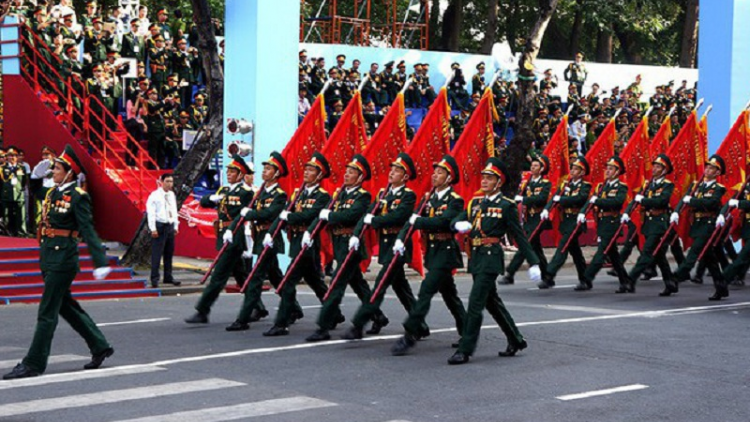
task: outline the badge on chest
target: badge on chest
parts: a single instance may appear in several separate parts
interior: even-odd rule
[[[71,198],[69,195],[65,195],[60,199],[55,201],[53,205],[52,210],[56,213],[64,214],[69,212],[71,205]]]

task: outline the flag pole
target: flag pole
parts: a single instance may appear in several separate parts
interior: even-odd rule
[[[713,105],[712,104],[708,106],[705,112],[702,117],[702,118],[707,116],[712,110],[713,109]]]
[[[413,78],[407,78],[407,80],[403,87],[401,91],[401,94],[405,94],[407,89],[412,84],[413,80]]]
[[[698,109],[702,106],[704,102],[704,98],[701,98],[696,105],[694,109],[695,110],[697,114]]]
[[[644,117],[648,117],[653,110],[653,106],[650,106],[647,110],[644,116]]]
[[[673,106],[670,110],[668,114],[668,117],[671,117],[672,115],[676,110],[676,106],[677,105]],[[749,104],[750,106],[750,103],[748,103]]]
[[[365,75],[365,76],[358,87],[357,90],[360,91],[362,90],[366,82],[370,79],[370,75],[368,74]]]
[[[326,91],[330,86],[332,82],[331,78],[330,80],[329,78],[325,83],[320,92],[318,93],[321,94],[325,94]]]
[[[447,88],[454,78],[455,76],[455,71],[452,71],[450,75],[446,80],[445,84],[444,84],[443,88]]]

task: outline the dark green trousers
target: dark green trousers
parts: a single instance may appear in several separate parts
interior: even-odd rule
[[[462,302],[458,295],[453,274],[451,269],[429,270],[421,284],[417,299],[403,325],[406,331],[413,335],[419,334],[419,330],[426,324],[426,317],[429,311],[432,299],[436,293],[440,293],[444,302],[454,318],[458,333],[462,336],[466,315],[466,311]]]
[[[215,265],[209,281],[200,298],[195,308],[198,312],[206,315],[210,313],[211,307],[225,287],[228,281],[230,276],[234,277],[240,287],[249,274],[247,268],[248,260],[242,258],[243,249],[238,245],[230,244]],[[265,309],[263,305],[262,301],[258,300],[257,308],[260,310]]]
[[[563,253],[563,248],[570,236],[570,232],[563,235],[552,259],[547,267],[547,272],[548,276],[554,278],[557,273],[562,267],[566,261],[569,253],[571,255],[580,281],[582,281],[586,270],[586,262],[578,241],[578,236],[570,242],[567,250]]]
[[[377,276],[375,284],[371,293],[356,312],[352,322],[355,327],[361,328],[376,315],[381,306],[388,288],[392,284],[394,292],[408,314],[412,309],[416,300],[409,284],[405,276],[404,267],[405,264],[400,260],[395,264],[388,278],[384,280],[388,265],[383,265]],[[371,303],[375,291],[381,283],[384,283],[377,295],[373,303]]]
[[[678,282],[690,279],[690,271],[698,261],[698,257],[704,248],[712,233],[712,230],[694,239],[694,241],[684,260],[679,266],[674,275]],[[711,275],[715,286],[724,286],[724,279],[722,273],[719,267],[719,260],[716,254],[715,248],[709,248],[703,257],[703,262]]]
[[[739,276],[743,276],[747,270],[748,266],[750,263],[750,241],[746,240],[743,247],[737,256],[737,258],[724,270],[723,275],[724,279],[727,280],[732,281],[736,280]]]
[[[100,353],[110,347],[105,337],[88,314],[83,310],[78,302],[72,298],[70,288],[77,271],[68,271],[66,272],[44,272],[44,279],[45,285],[38,311],[37,322],[33,339],[27,355],[23,360],[24,364],[34,370],[43,373],[46,369],[50,353],[53,336],[60,316],[85,340],[92,355]]]
[[[540,262],[539,264],[542,276],[543,275],[547,274],[548,264],[541,242],[541,234],[534,239],[529,241],[534,251]],[[511,277],[515,275],[525,260],[524,255],[519,251],[517,251],[506,269],[506,274]],[[527,236],[530,236],[533,231],[526,230]]]
[[[280,269],[277,255],[270,251],[263,260],[256,263],[257,268],[255,273],[248,283],[248,285],[244,293],[243,303],[237,317],[237,321],[244,323],[248,323],[253,310],[258,308],[261,303],[261,297],[263,285],[265,280],[269,280],[274,288],[278,286],[282,279],[283,275]],[[297,312],[302,313],[301,306],[295,301],[293,307]]]
[[[339,271],[345,271],[330,292],[327,300],[324,301],[318,319],[317,323],[320,329],[325,330],[332,330],[337,324],[337,316],[341,313],[340,308],[340,304],[344,296],[347,286],[351,286],[354,292],[363,303],[370,297],[371,293],[369,286],[365,280],[359,267],[360,259],[352,258],[345,268],[341,268],[341,263],[339,263],[333,275],[332,280],[335,279]],[[377,315],[381,317],[382,313],[379,309]]]
[[[314,292],[317,298],[322,302],[327,291],[327,287],[323,278],[320,266],[320,258],[317,256],[317,265],[313,253],[318,254],[318,252],[308,249],[298,262],[295,268],[291,270],[292,272],[280,293],[281,299],[275,321],[275,325],[282,327],[288,327],[291,323],[293,311],[299,306],[296,297],[296,287],[303,278],[306,283]]]
[[[458,351],[468,355],[473,355],[478,342],[483,316],[484,309],[486,309],[497,323],[507,338],[508,343],[517,344],[521,343],[524,339],[517,327],[512,317],[497,293],[496,281],[498,274],[481,273],[472,275],[473,283],[469,299],[467,314],[461,339],[459,343]]]
[[[602,236],[600,235],[597,250],[591,260],[584,273],[584,279],[588,284],[592,283],[599,271],[603,266],[605,262],[605,256],[609,259],[621,283],[624,283],[627,279],[627,273],[624,268],[622,261],[620,259],[620,255],[615,244],[613,244],[609,251],[605,255],[605,251],[612,240],[614,234]]]
[[[627,230],[623,230],[627,235],[626,240],[623,244],[620,250],[619,256],[622,263],[625,263],[631,255],[634,248],[638,248],[640,250],[638,242],[638,236],[633,236],[633,234],[637,229],[635,225],[631,220],[627,224]]]
[[[646,236],[643,248],[639,257],[635,264],[627,276],[635,283],[648,268],[652,267],[655,262],[662,274],[665,284],[671,279],[672,273],[666,256],[667,248],[663,247],[658,255],[654,257],[654,252],[663,237],[664,233],[659,233]]]

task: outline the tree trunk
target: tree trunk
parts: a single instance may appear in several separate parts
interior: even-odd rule
[[[206,170],[211,160],[221,147],[223,132],[223,103],[224,81],[223,69],[218,55],[217,42],[213,32],[210,9],[207,0],[192,0],[194,21],[197,25],[199,38],[198,47],[201,53],[206,76],[209,96],[209,120],[204,125],[200,137],[193,146],[183,157],[174,172],[177,208],[180,209],[184,201],[190,194],[194,185]],[[140,226],[129,246],[123,258],[123,264],[130,266],[137,264],[148,264],[150,260],[151,239],[145,215]]]
[[[642,64],[642,55],[636,37],[632,32],[628,32],[622,29],[619,25],[615,24],[613,28],[622,48],[625,60],[628,64]]]
[[[534,102],[536,94],[534,88],[534,63],[537,57],[547,27],[553,15],[559,0],[539,0],[538,20],[526,40],[526,44],[519,62],[519,74],[518,78],[519,90],[518,108],[516,116],[516,132],[507,150],[506,160],[509,171],[509,180],[503,187],[503,193],[507,196],[513,196],[518,189],[525,157],[535,138],[532,128],[534,117]]]
[[[517,42],[517,38],[516,25],[519,6],[519,0],[512,0],[510,4],[510,11],[509,15],[506,19],[505,28],[506,26],[506,39],[510,46],[512,51],[516,51],[518,47]]]
[[[683,28],[680,57],[679,63],[680,67],[693,68],[696,66],[696,58],[698,38],[698,28],[699,0],[688,0],[685,13],[685,20]]]
[[[489,0],[488,8],[487,23],[484,40],[483,40],[480,53],[489,55],[492,51],[492,47],[495,43],[497,30],[498,18],[498,0]]]
[[[613,38],[611,33],[603,30],[599,30],[597,37],[596,53],[595,57],[597,62],[604,63],[612,63],[612,58]]]
[[[580,51],[580,36],[582,31],[583,25],[583,0],[576,0],[576,10],[573,24],[571,30],[569,48],[569,57],[574,57],[574,55]]]
[[[429,25],[429,30],[428,34],[429,38],[428,43],[430,49],[433,50],[440,49],[439,29],[440,7],[440,0],[432,0],[430,8]]]
[[[443,16],[442,31],[442,46],[444,50],[449,51],[457,52],[459,47],[459,43],[463,17],[463,0],[451,0],[450,3]]]

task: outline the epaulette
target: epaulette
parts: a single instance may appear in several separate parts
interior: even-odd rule
[[[590,184],[592,183],[584,180],[583,180],[582,179],[582,184],[592,185]]]
[[[252,188],[249,186],[245,184],[243,184],[242,183],[241,188],[247,191],[252,191]]]
[[[623,186],[625,186],[627,189],[628,187],[627,183],[620,181],[619,183]]]
[[[358,192],[363,194],[368,192],[363,188],[359,188],[358,191]]]
[[[665,178],[663,182],[664,183],[671,184],[675,183],[674,182],[670,180]]]
[[[543,178],[541,180],[542,183],[551,183],[549,179]]]
[[[459,194],[455,192],[451,192],[451,197],[458,199],[461,199],[462,198]]]
[[[76,187],[75,189],[79,194],[83,195],[87,195],[87,192],[81,188],[80,187]]]
[[[284,190],[279,187],[277,187],[276,190],[277,193],[281,194],[285,193]]]
[[[406,192],[413,192],[413,190],[407,187],[405,187],[404,190]]]
[[[319,186],[318,191],[324,194],[328,194],[328,192],[324,189],[321,187],[320,188]]]
[[[515,204],[516,203],[514,199],[512,198],[507,197],[503,195],[502,194],[502,198],[513,204]]]
[[[716,185],[719,187],[725,188],[726,190],[726,188],[723,184],[716,182]]]

